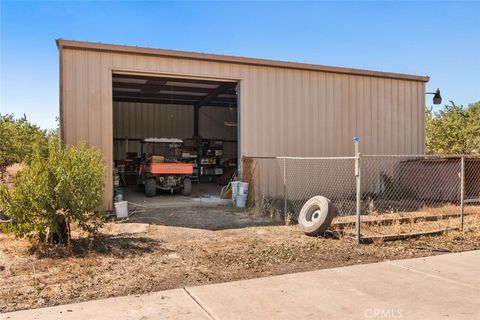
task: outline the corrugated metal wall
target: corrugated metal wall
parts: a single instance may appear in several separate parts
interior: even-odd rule
[[[113,130],[114,138],[118,138],[141,139],[149,137],[171,137],[182,138],[191,137],[193,133],[193,110],[192,106],[172,105],[165,105],[146,103],[114,102],[113,107],[113,117],[114,125]]]
[[[95,51],[83,49],[63,48],[61,53],[62,103],[61,118],[62,134],[65,141],[72,144],[85,140],[101,149],[111,171],[113,158],[112,72],[119,71],[142,72],[236,80],[240,80],[240,98],[241,148],[243,155],[256,156],[336,156],[353,154],[352,136],[361,135],[361,152],[372,154],[420,154],[424,152],[424,130],[425,82],[412,80],[399,80],[387,78],[281,68],[148,55]],[[106,181],[105,208],[111,208],[112,179],[109,175]]]
[[[193,106],[187,105],[177,105],[123,102],[113,102],[113,117],[114,159],[117,160],[125,157],[126,147],[125,139],[129,139],[128,146],[128,151],[140,153],[140,144],[138,139],[143,139],[151,137],[171,137],[183,139],[193,137]],[[199,117],[199,135],[207,139],[214,139],[229,140],[225,145],[225,158],[232,158],[236,156],[236,143],[232,143],[237,139],[237,128],[226,126],[223,122],[236,122],[237,114],[236,109],[204,106],[200,108]]]

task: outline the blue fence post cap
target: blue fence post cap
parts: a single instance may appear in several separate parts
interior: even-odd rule
[[[353,139],[354,141],[359,142],[360,141],[360,137],[358,136],[354,136]]]

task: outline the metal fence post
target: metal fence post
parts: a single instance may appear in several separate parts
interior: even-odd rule
[[[354,137],[355,145],[355,165],[356,187],[356,238],[357,244],[361,244],[361,166],[360,161],[361,155],[359,151],[359,145],[360,137]]]
[[[284,205],[284,212],[285,218],[287,215],[287,193],[286,176],[286,157],[284,157],[283,160],[283,181]]]
[[[361,157],[360,153],[357,153],[355,158],[356,180],[356,232],[356,239],[358,244],[362,243],[361,242],[361,170],[360,157]]]
[[[464,207],[465,187],[465,159],[464,155],[462,155],[461,160],[461,164],[460,183],[460,212],[461,226],[461,230],[463,230],[464,226]]]

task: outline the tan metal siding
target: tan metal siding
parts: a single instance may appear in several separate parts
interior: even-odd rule
[[[336,156],[353,154],[352,136],[358,135],[362,137],[361,148],[363,153],[377,154],[382,153],[389,154],[424,153],[424,94],[425,84],[421,81],[348,74],[277,67],[230,63],[129,53],[120,53],[64,48],[62,53],[63,85],[62,123],[65,141],[72,144],[85,140],[102,150],[108,166],[108,176],[106,180],[105,208],[111,208],[112,180],[113,128],[112,91],[111,75],[113,71],[124,71],[239,80],[241,84],[240,96],[241,147],[243,155],[258,156]]]
[[[175,137],[183,139],[192,137],[193,133],[193,107],[189,105],[176,105],[145,103],[119,102],[113,102],[113,109],[114,124],[113,133],[113,137],[118,139],[127,137],[130,139],[141,139],[149,137]],[[200,110],[199,117],[199,135],[207,139],[236,140],[236,127],[225,126],[225,122],[236,122],[236,109],[203,106]]]
[[[99,43],[86,42],[57,39],[57,45],[60,49],[66,48],[106,52],[111,52],[124,54],[172,58],[177,59],[187,59],[197,61],[211,61],[223,63],[230,65],[268,66],[268,67],[298,69],[296,70],[326,72],[353,75],[365,75],[385,78],[421,81],[425,82],[429,80],[429,76],[421,76],[369,70],[356,69],[352,68],[338,67],[283,61],[260,59],[221,55],[171,50],[147,48]]]
[[[144,139],[150,137],[175,137],[182,138],[191,137],[193,133],[193,110],[191,106],[183,106],[163,105],[147,103],[113,102],[114,128],[114,138]]]

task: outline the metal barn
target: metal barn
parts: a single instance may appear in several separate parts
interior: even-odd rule
[[[138,152],[140,140],[151,137],[175,137],[186,139],[196,136],[222,142],[224,158],[236,159],[241,173],[241,159],[245,156],[342,156],[353,155],[352,136],[362,136],[362,153],[375,154],[424,154],[424,129],[425,85],[429,77],[374,71],[219,55],[64,40],[57,40],[60,65],[60,129],[62,138],[68,145],[84,141],[102,150],[109,172],[113,171],[114,163],[126,153]],[[113,177],[107,173],[103,209],[112,209]]]

